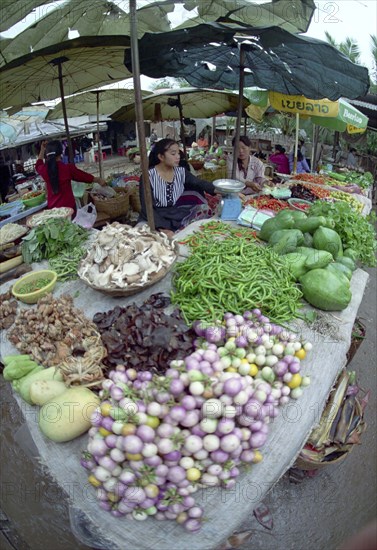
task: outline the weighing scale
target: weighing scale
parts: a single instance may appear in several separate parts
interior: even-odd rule
[[[221,202],[221,219],[227,221],[233,221],[237,219],[242,210],[242,203],[238,195],[245,187],[244,183],[243,183],[238,180],[228,179],[218,179],[213,182],[216,191],[223,195],[223,198]]]

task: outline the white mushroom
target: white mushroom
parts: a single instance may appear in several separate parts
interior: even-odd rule
[[[123,275],[127,276],[131,276],[136,274],[140,272],[139,264],[130,262],[128,263],[123,265],[122,270]]]
[[[107,287],[109,284],[111,275],[114,269],[114,265],[110,265],[106,271],[105,272],[98,275],[93,283],[101,287]]]
[[[108,244],[113,243],[114,237],[111,232],[104,230],[102,230],[99,235],[98,238],[98,244],[101,244],[99,245],[104,246]]]
[[[96,243],[94,257],[94,262],[98,263],[96,264],[101,264],[103,261],[107,256],[107,251],[102,248],[97,244]]]

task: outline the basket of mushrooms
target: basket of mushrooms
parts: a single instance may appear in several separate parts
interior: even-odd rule
[[[100,231],[92,242],[85,257],[81,260],[78,271],[79,277],[89,286],[94,289],[113,296],[126,296],[138,293],[161,280],[171,269],[178,256],[178,245],[170,241],[167,236],[162,233],[151,231],[148,225],[134,227],[116,222],[108,225]]]

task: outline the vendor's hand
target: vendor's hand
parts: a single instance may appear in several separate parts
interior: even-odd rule
[[[174,232],[170,230],[166,229],[160,229],[160,232],[165,234],[168,238],[172,239],[174,236]]]
[[[262,185],[255,182],[250,181],[246,181],[245,183],[246,187],[250,188],[251,189],[255,192],[260,192],[262,188]]]
[[[45,153],[47,144],[48,143],[47,140],[43,140],[45,141],[42,141],[40,147],[39,156],[38,158],[43,160],[44,158]]]
[[[106,186],[107,184],[106,180],[102,178],[99,177],[94,179],[95,182],[102,186]]]

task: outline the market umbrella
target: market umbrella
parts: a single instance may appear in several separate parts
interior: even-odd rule
[[[318,98],[327,97],[335,100],[341,96],[356,97],[365,92],[369,86],[368,70],[353,63],[330,44],[314,39],[292,34],[278,27],[255,28],[248,26],[214,23],[208,23],[167,33],[147,33],[139,41],[140,71],[145,75],[156,78],[163,76],[183,77],[193,86],[220,89],[238,89],[241,98],[244,86],[255,86],[283,93],[304,95],[309,98]],[[239,131],[241,119],[241,106],[239,106],[236,130],[236,143],[238,143]],[[130,52],[125,51],[125,66],[130,69]],[[235,173],[237,151],[232,162]],[[157,58],[153,53],[156,48],[160,54]]]
[[[296,167],[297,163],[297,158],[300,117],[305,118],[310,118],[314,124],[340,132],[346,131],[350,134],[361,133],[365,132],[368,124],[368,118],[362,113],[341,97],[338,101],[331,101],[325,98],[312,100],[302,96],[290,95],[264,90],[247,89],[244,93],[250,102],[250,104],[246,109],[247,114],[255,120],[260,121],[266,110],[270,107],[278,111],[294,114],[296,119],[295,160],[294,166]]]
[[[185,145],[183,126],[183,118],[209,118],[230,111],[236,110],[238,105],[238,94],[230,91],[223,91],[207,89],[187,88],[177,88],[179,89],[166,90],[160,91],[145,97],[142,100],[144,119],[156,122],[161,121],[176,120],[180,120],[181,124],[181,137],[183,145]],[[136,119],[135,103],[130,103],[125,105],[111,115],[112,119],[122,122]],[[247,106],[247,101],[244,97],[243,102],[243,107]]]
[[[30,51],[36,52],[77,37],[112,37],[130,35],[130,15],[127,10],[128,2],[114,2],[107,0],[67,0],[63,3],[50,4],[45,14],[13,39],[4,39],[0,40],[1,50],[0,66],[6,65],[14,60],[30,53]],[[142,36],[146,32],[158,32],[171,30],[167,14],[174,9],[174,4],[167,3],[143,7],[139,13],[138,36]]]
[[[184,78],[193,86],[220,89],[239,89],[240,73],[244,72],[244,87],[254,86],[291,95],[304,95],[308,98],[327,98],[335,100],[342,96],[353,98],[365,94],[369,86],[369,77],[367,68],[352,63],[349,59],[328,43],[312,38],[292,34],[278,27],[254,28],[250,26],[233,25],[218,23],[207,23],[190,28],[164,33],[146,33],[139,41],[140,70],[142,74],[154,78],[169,76]],[[125,66],[131,71],[130,50],[125,50]],[[240,63],[240,48],[244,53],[244,63]]]
[[[93,116],[97,116],[97,95],[99,98],[99,111],[100,115],[109,115],[124,105],[134,100],[134,93],[133,89],[117,87],[113,89],[101,89],[91,90],[70,96],[65,98],[66,109],[68,117]],[[48,120],[54,120],[63,118],[62,104],[58,103],[55,107],[50,110],[46,118]],[[142,91],[142,95],[146,96],[150,95],[150,91]]]
[[[62,101],[63,116],[67,129],[67,134],[71,161],[73,155],[63,97],[92,87],[111,83],[131,76],[121,62],[123,49],[130,46],[129,34],[131,25],[130,14],[119,7],[116,3],[105,0],[69,0],[63,4],[58,4],[36,23],[11,40],[5,39],[1,40],[2,54],[0,60],[1,99],[0,107],[6,107],[61,97]],[[147,30],[168,30],[170,26],[167,13],[175,8],[169,3],[162,3],[162,6],[145,6],[140,13],[139,33],[143,34]]]
[[[134,101],[134,94],[133,90],[127,89],[118,89],[97,90],[93,90],[72,96],[65,99],[65,105],[67,117],[77,117],[85,115],[96,115],[97,119],[97,134],[99,137],[99,121],[100,115],[108,115],[126,102]],[[46,119],[58,119],[64,117],[62,102],[51,110]],[[98,142],[98,155],[100,176],[103,177],[103,167],[101,145],[100,140]],[[141,92],[146,96],[150,92]]]
[[[198,12],[197,16],[183,23],[176,29],[192,27],[202,23],[215,21],[229,23],[242,23],[252,26],[264,26],[275,25],[290,32],[306,32],[308,29],[315,10],[316,6],[313,0],[273,0],[262,4],[249,0],[210,0],[198,3],[197,0],[186,0],[184,3],[187,8],[195,6]]]
[[[200,23],[219,20],[225,22],[239,22],[260,26],[268,24],[275,24],[291,32],[306,32],[308,28],[316,7],[314,0],[275,0],[261,4],[250,0],[224,0],[208,0],[199,3],[195,0],[183,0],[175,2],[157,1],[149,0],[144,7],[138,9],[138,25],[137,32],[141,33],[152,30],[152,24],[159,26],[155,30],[160,32],[165,31],[162,20],[166,13],[172,12],[177,4],[183,4],[185,9],[197,14],[188,21],[185,21],[184,26],[194,26]],[[0,32],[6,31],[15,24],[25,19],[27,15],[33,13],[37,16],[37,8],[48,4],[46,15],[58,9],[67,20],[67,11],[68,9],[70,27],[77,30],[74,24],[80,16],[80,10],[86,18],[89,25],[93,23],[98,25],[98,21],[103,19],[104,12],[110,12],[114,21],[118,12],[128,12],[128,0],[117,0],[113,2],[107,2],[107,10],[103,10],[99,13],[97,18],[92,17],[89,12],[89,19],[85,4],[82,12],[82,0],[72,0],[70,7],[69,0],[62,4],[57,2],[55,7],[51,0],[24,0],[20,2],[13,0],[2,0],[2,17],[0,21]],[[146,22],[143,16],[151,14],[155,21],[148,21],[149,28],[144,30],[143,26]],[[90,0],[90,7],[99,4],[99,0]],[[39,26],[39,35],[42,35],[41,26]],[[83,36],[83,29],[79,29],[80,35]],[[89,34],[93,34],[94,30],[90,29]],[[54,23],[57,23],[56,13]],[[54,37],[53,42],[57,41]]]
[[[163,120],[181,120],[180,112],[178,108],[180,103],[183,112],[183,116],[187,118],[207,118],[221,114],[229,111],[233,111],[237,108],[238,100],[238,94],[228,91],[229,92],[202,88],[181,88],[159,91],[144,97],[142,99],[144,119],[156,122]],[[130,102],[111,115],[111,118],[118,121],[135,120],[135,104]],[[243,101],[243,106],[246,107],[248,102],[245,97]]]
[[[51,4],[51,0],[22,0],[22,2],[18,2],[14,0],[2,0],[2,10],[0,22],[0,32],[4,32],[15,24],[24,19],[26,15],[32,12],[36,8],[43,5]]]
[[[129,47],[129,36],[101,39],[102,46],[98,46],[98,37],[81,37],[37,52],[33,52],[8,64],[0,69],[0,107],[5,108],[14,105],[43,101],[72,94],[95,86],[109,84],[129,77],[130,73],[120,64],[125,47]],[[68,129],[67,117],[64,115],[66,125]]]
[[[357,133],[361,133],[366,130],[368,123],[368,117],[351,104],[341,97],[336,101],[332,101],[325,98],[312,100],[302,96],[290,95],[264,90],[252,90],[248,89],[243,92],[251,104],[246,109],[247,114],[252,118],[259,118],[269,106],[278,111],[294,114],[298,114],[304,118],[310,117],[313,123],[340,132]],[[254,109],[256,105],[259,112],[257,115]]]

